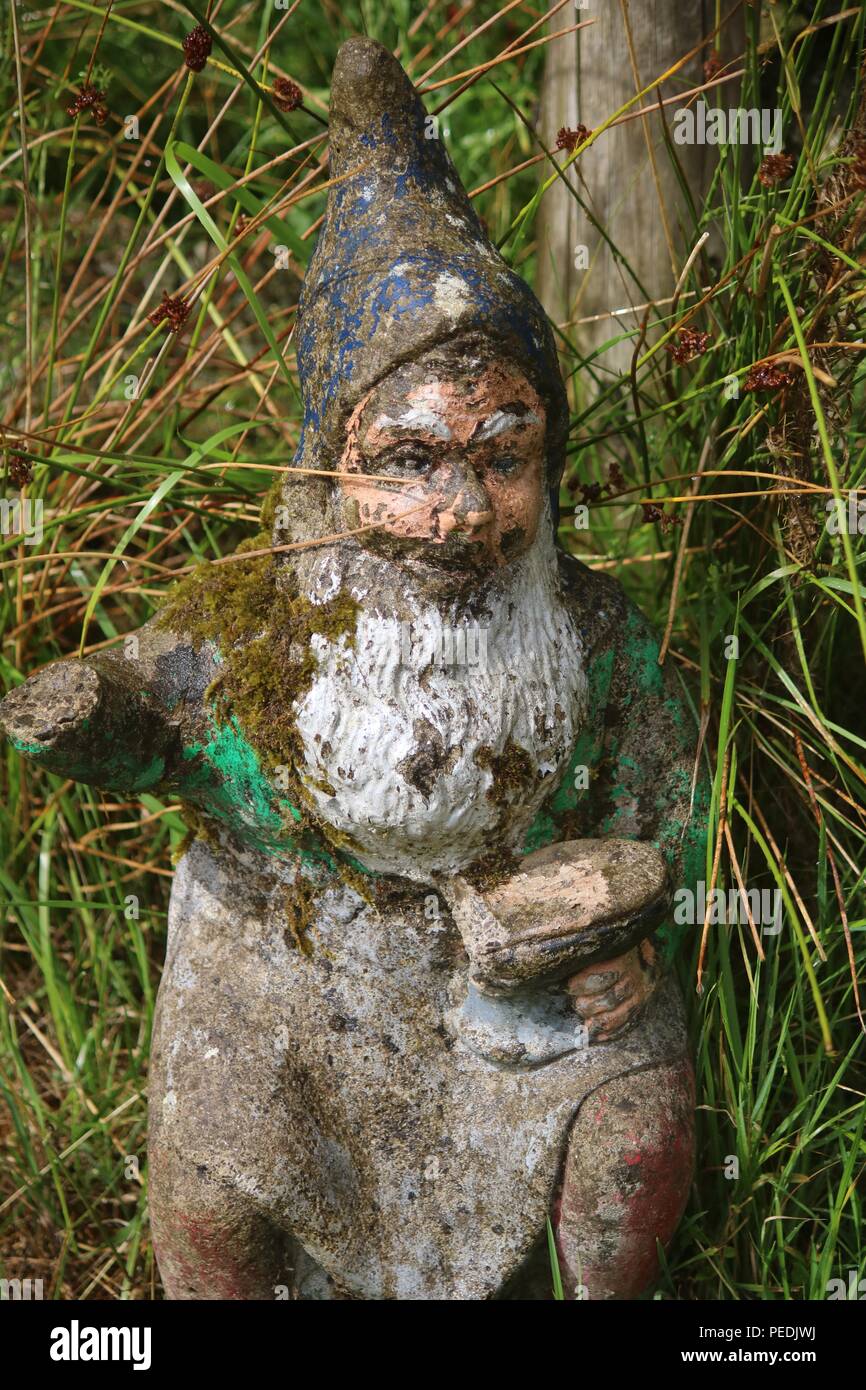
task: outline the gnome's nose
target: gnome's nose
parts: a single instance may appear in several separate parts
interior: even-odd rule
[[[459,469],[459,475],[450,481],[454,489],[452,501],[439,514],[440,533],[448,536],[453,530],[471,533],[481,529],[493,520],[494,515],[487,492],[472,467],[466,466]]]

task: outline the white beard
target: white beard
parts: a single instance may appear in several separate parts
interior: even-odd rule
[[[300,771],[312,805],[321,820],[351,838],[352,850],[367,868],[429,883],[435,874],[460,872],[478,858],[502,848],[517,849],[543,803],[565,772],[586,713],[587,685],[581,640],[560,596],[551,527],[546,517],[530,550],[508,567],[490,588],[478,626],[486,636],[486,664],[478,659],[478,629],[467,628],[467,647],[476,664],[429,664],[449,622],[447,607],[410,594],[411,659],[407,664],[407,630],[397,616],[383,615],[365,597],[366,586],[335,570],[319,571],[311,596],[320,600],[344,584],[360,602],[354,645],[315,635],[312,646],[320,664],[317,677],[297,706],[297,723],[307,763]],[[511,742],[529,754],[531,777],[498,779],[474,757],[499,757]],[[500,804],[487,795],[493,787]]]

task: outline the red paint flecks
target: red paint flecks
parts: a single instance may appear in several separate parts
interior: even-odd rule
[[[258,1284],[257,1271],[237,1255],[237,1248],[231,1231],[220,1227],[214,1220],[178,1213],[170,1229],[162,1228],[159,1235],[157,1253],[161,1266],[173,1270],[173,1283],[181,1282],[184,1287],[195,1292],[198,1297],[236,1301],[244,1301],[257,1296],[253,1290]]]

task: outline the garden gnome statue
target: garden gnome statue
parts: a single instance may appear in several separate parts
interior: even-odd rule
[[[126,793],[152,790],[183,800],[192,831],[176,872],[150,1069],[149,1194],[155,1246],[165,1290],[174,1299],[429,1299],[550,1298],[555,1262],[567,1297],[632,1298],[648,1287],[681,1214],[691,1177],[693,1098],[681,1000],[665,965],[672,891],[699,871],[707,825],[694,728],[646,623],[612,578],[590,571],[557,548],[552,508],[564,462],[568,413],[551,332],[534,295],[491,246],[436,132],[398,61],[379,43],[356,37],[341,48],[332,79],[330,201],[298,309],[297,345],[305,418],[295,466],[265,509],[269,530],[227,563],[200,568],[124,650],[50,665],[4,699],[2,725],[19,750],[55,773]]]

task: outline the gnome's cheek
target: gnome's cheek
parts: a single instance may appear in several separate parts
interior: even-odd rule
[[[540,459],[536,458],[514,478],[509,480],[490,477],[487,485],[491,503],[495,514],[495,545],[506,561],[529,547],[536,536],[544,504],[542,471]]]
[[[392,514],[392,518],[385,529],[392,535],[402,539],[433,542],[440,540],[437,516],[437,501],[435,497],[429,497],[420,503],[406,498],[405,511]]]
[[[351,492],[346,499],[345,515],[350,526],[371,527],[403,539],[438,540],[437,510],[441,502],[438,494],[423,491],[413,487],[400,494],[368,487]]]

